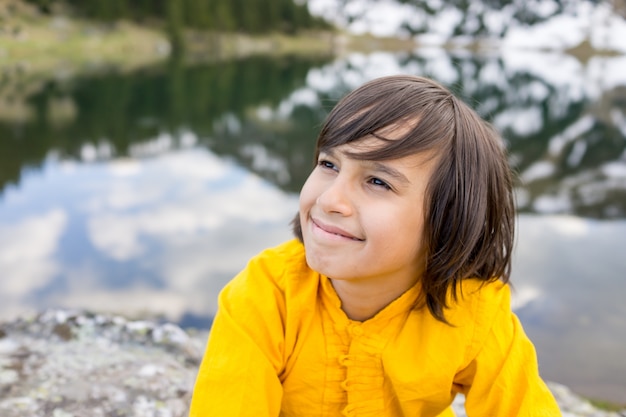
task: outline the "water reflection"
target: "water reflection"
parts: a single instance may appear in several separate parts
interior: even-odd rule
[[[21,101],[30,117],[0,123],[2,165],[0,187],[18,183],[25,167],[38,167],[52,149],[61,156],[90,161],[130,155],[157,154],[172,147],[160,148],[154,138],[166,132],[177,147],[187,131],[196,134],[198,144],[220,155],[230,157],[289,192],[297,192],[308,172],[313,139],[325,114],[339,97],[369,79],[382,75],[401,72],[428,75],[447,85],[472,104],[501,130],[507,139],[512,163],[520,173],[519,202],[522,212],[570,213],[599,218],[626,218],[626,118],[626,57],[594,58],[585,65],[568,55],[525,53],[497,56],[454,55],[440,50],[422,50],[413,54],[355,54],[327,64],[299,60],[275,61],[260,58],[239,62],[188,68],[177,66],[127,75],[108,74],[87,79],[49,82]]]
[[[258,176],[202,148],[189,148],[166,153],[150,159],[126,159],[103,163],[87,164],[49,159],[40,174],[24,179],[19,190],[8,190],[4,197],[0,230],[0,268],[9,279],[0,281],[0,302],[3,314],[56,305],[136,314],[143,312],[164,314],[172,320],[206,326],[215,310],[215,299],[218,291],[245,263],[247,259],[269,244],[281,242],[290,236],[287,225],[297,210],[297,197],[282,192]]]
[[[152,141],[162,133],[167,133],[176,145],[185,131],[193,131],[201,144],[220,154],[232,155],[238,153],[243,144],[261,143],[279,147],[283,159],[289,160],[289,154],[294,153],[296,160],[301,146],[309,159],[311,145],[309,141],[291,141],[291,146],[273,144],[296,137],[306,129],[307,137],[314,133],[305,107],[290,116],[299,116],[298,120],[286,122],[292,127],[286,129],[274,123],[270,126],[255,115],[264,107],[273,108],[293,91],[304,85],[307,72],[310,68],[323,63],[320,59],[272,58],[255,57],[244,60],[210,65],[183,67],[175,62],[165,68],[152,68],[130,74],[109,73],[76,79],[54,79],[34,82],[18,79],[11,83],[0,85],[0,95],[6,95],[13,108],[21,108],[20,117],[0,120],[0,191],[8,184],[18,184],[25,168],[39,167],[52,150],[62,158],[83,159],[106,159],[130,155],[136,145]],[[274,134],[270,129],[278,129],[280,134]],[[160,152],[152,143],[152,151]],[[251,159],[243,156],[243,163]]]
[[[578,217],[522,215],[519,221],[519,234],[513,272],[518,299],[531,294],[515,309],[530,337],[534,340],[539,353],[542,372],[549,378],[573,381],[576,389],[598,398],[606,397],[624,402],[626,366],[623,356],[626,348],[626,306],[623,302],[626,286],[624,279],[624,261],[618,252],[626,243],[626,220],[608,222],[582,219]]]
[[[517,311],[538,348],[542,369],[548,378],[571,385],[586,394],[621,401],[626,388],[626,369],[620,368],[626,343],[626,315],[619,297],[626,293],[623,271],[626,265],[618,252],[626,243],[626,63],[622,57],[593,59],[586,64],[558,54],[472,55],[432,49],[403,54],[354,54],[331,62],[317,61],[256,59],[188,68],[173,65],[132,74],[103,74],[87,78],[40,82],[10,93],[20,117],[0,116],[0,268],[5,278],[0,281],[0,317],[4,318],[50,305],[134,313],[158,313],[187,325],[208,326],[219,290],[258,250],[290,238],[288,223],[297,209],[297,193],[310,170],[314,138],[326,113],[343,94],[374,77],[398,72],[428,75],[449,86],[478,109],[505,134],[513,165],[520,173],[517,196],[522,213],[514,270]]]

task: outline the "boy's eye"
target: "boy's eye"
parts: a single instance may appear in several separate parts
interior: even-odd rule
[[[391,187],[384,181],[378,178],[374,178],[376,177],[369,179],[369,183],[378,187],[381,187],[388,190],[391,190]]]
[[[319,162],[318,160],[318,165],[324,168],[326,168],[336,170],[336,168],[334,164],[333,163],[326,160],[320,160]]]

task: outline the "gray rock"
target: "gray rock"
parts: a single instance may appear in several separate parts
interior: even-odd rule
[[[186,415],[195,376],[201,357],[206,333],[192,337],[178,326],[150,321],[129,321],[121,317],[56,310],[43,313],[35,317],[21,319],[1,325],[3,336],[0,340],[0,415],[4,417],[47,416],[59,417],[82,416],[102,416],[173,417]]]
[[[118,316],[62,310],[50,310],[33,317],[21,318],[11,322],[0,324],[0,417],[80,417],[84,416],[103,417],[186,417],[194,381],[208,333],[186,331],[173,324],[147,320],[131,320]],[[614,417],[626,416],[626,411],[620,414],[598,410],[585,400],[575,395],[565,386],[551,383],[550,387],[562,408],[563,416]],[[464,416],[463,398],[459,396],[453,405],[458,416]]]

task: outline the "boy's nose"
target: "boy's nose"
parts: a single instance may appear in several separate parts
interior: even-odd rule
[[[317,199],[317,204],[327,213],[336,213],[347,217],[353,213],[352,191],[350,190],[350,186],[337,177],[332,183],[328,184],[326,188],[321,192]]]

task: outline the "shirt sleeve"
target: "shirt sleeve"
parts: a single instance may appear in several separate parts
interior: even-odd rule
[[[282,397],[282,386],[278,376],[283,366],[284,328],[284,296],[277,284],[271,266],[256,258],[224,288],[219,296],[218,311],[212,326],[206,350],[197,376],[190,408],[190,417],[209,417],[213,416],[228,417],[277,417],[280,412]]]
[[[478,315],[475,343],[475,355],[464,370],[457,375],[457,382],[461,385],[466,396],[465,406],[468,417],[504,416],[553,417],[562,416],[559,408],[553,396],[539,374],[536,352],[532,343],[525,333],[519,320],[510,308],[510,291],[508,285],[500,287],[488,285],[483,288],[487,299],[482,299],[479,308],[483,310]]]

